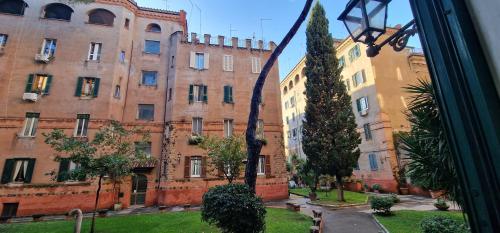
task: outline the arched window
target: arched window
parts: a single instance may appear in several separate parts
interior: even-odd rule
[[[148,25],[146,29],[146,31],[151,32],[157,32],[157,33],[161,32],[161,28],[158,24],[152,23]]]
[[[111,12],[107,10],[103,9],[94,9],[96,10],[92,10],[89,14],[89,19],[88,23],[91,24],[97,24],[101,25],[112,26],[114,22],[115,15]]]
[[[302,78],[306,77],[305,70],[305,68],[303,68],[301,72],[301,76]]]
[[[59,3],[54,3],[50,4],[45,7],[44,18],[51,19],[67,20],[71,20],[71,16],[73,12],[73,11],[69,6]]]
[[[293,87],[294,86],[292,81],[290,81],[289,84],[289,89],[290,91]]]
[[[283,94],[286,94],[288,90],[288,89],[285,85],[283,92]]]
[[[0,1],[0,13],[4,13],[18,15],[24,15],[24,10],[29,6],[24,1],[20,0],[2,0],[4,1]]]
[[[298,84],[299,80],[300,79],[298,73],[295,77],[295,84]]]

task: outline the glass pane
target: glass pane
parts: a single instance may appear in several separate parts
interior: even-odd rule
[[[146,53],[159,54],[160,52],[160,42],[158,41],[154,41],[146,40],[145,47],[145,51]]]
[[[348,29],[351,33],[353,37],[357,38],[367,27],[367,26],[365,22],[367,21],[363,20],[362,5],[361,1],[359,1],[351,10],[346,16],[345,20],[345,24]]]
[[[383,0],[366,0],[366,8],[369,21],[369,26],[376,29],[383,30],[385,29],[386,6],[387,5],[383,3]]]
[[[142,83],[145,85],[155,85],[157,84],[156,79],[157,81],[157,72],[155,71],[143,71],[143,76]]]

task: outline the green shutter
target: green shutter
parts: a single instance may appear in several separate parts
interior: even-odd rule
[[[360,113],[361,109],[360,99],[358,99],[356,101],[358,113],[359,111]]]
[[[100,78],[96,78],[93,80],[95,80],[93,92],[93,97],[97,97],[98,95],[100,82]]]
[[[26,175],[24,183],[30,183],[31,181],[34,169],[34,167],[36,159],[29,159],[28,163],[27,172],[26,170]]]
[[[66,181],[68,178],[68,173],[70,161],[68,158],[61,158],[59,166],[59,169],[57,179],[58,182]]]
[[[43,94],[46,95],[48,95],[50,90],[52,79],[53,76],[52,75],[48,75],[47,78],[45,89],[43,90]]]
[[[207,86],[203,86],[203,102],[207,103],[208,101],[208,96],[207,94],[208,90]]]
[[[192,85],[190,85],[189,88],[189,93],[188,97],[190,105],[192,102],[193,104],[194,98],[194,92],[193,94],[194,90],[194,86]]]
[[[224,100],[222,100],[226,103],[229,103],[229,86],[224,86]]]
[[[16,159],[6,159],[5,162],[3,171],[1,181],[2,184],[5,184],[10,182],[12,178],[12,175]]]
[[[29,74],[27,82],[25,89],[25,93],[29,93],[32,92],[32,88],[34,79],[34,75],[33,74]]]
[[[75,96],[80,97],[82,93],[82,89],[84,78],[82,77],[78,77],[77,84],[75,92]]]
[[[229,100],[232,104],[233,102],[233,92],[232,91],[233,89],[231,85],[229,88]]]

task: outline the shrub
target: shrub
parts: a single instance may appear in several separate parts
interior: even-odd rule
[[[438,198],[436,202],[434,204],[435,207],[440,210],[444,211],[448,210],[449,206],[444,199]]]
[[[381,188],[380,184],[374,184],[372,187],[373,190],[381,190]]]
[[[227,184],[227,185],[212,187],[203,197],[203,201],[201,209],[202,213],[202,220],[215,225],[224,233],[256,233],[263,232],[265,228],[265,217],[266,211],[263,203],[261,199],[251,192],[247,185],[241,184]]]
[[[191,145],[197,145],[201,143],[202,143],[204,138],[201,136],[194,135],[192,136],[188,139],[188,144]]]
[[[448,217],[442,216],[434,216],[423,219],[420,223],[420,227],[423,233],[465,233],[469,232],[465,225],[459,222]]]
[[[390,196],[392,199],[394,203],[400,203],[400,200],[398,196],[396,195],[398,194],[392,193],[391,192]]]
[[[375,212],[377,214],[386,215],[390,215],[391,213],[391,208],[394,204],[394,202],[393,198],[389,197],[384,197],[372,196],[371,200],[370,201],[371,207]]]

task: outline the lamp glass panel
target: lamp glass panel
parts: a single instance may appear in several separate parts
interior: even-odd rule
[[[383,30],[385,29],[386,15],[386,11],[387,5],[384,0],[366,0],[366,8],[369,24],[370,29],[374,29]]]
[[[367,29],[366,20],[363,19],[363,13],[362,8],[363,6],[361,1],[358,1],[358,2],[349,12],[346,16],[344,20],[345,24],[347,28],[350,32],[353,38],[357,38],[359,36]]]

